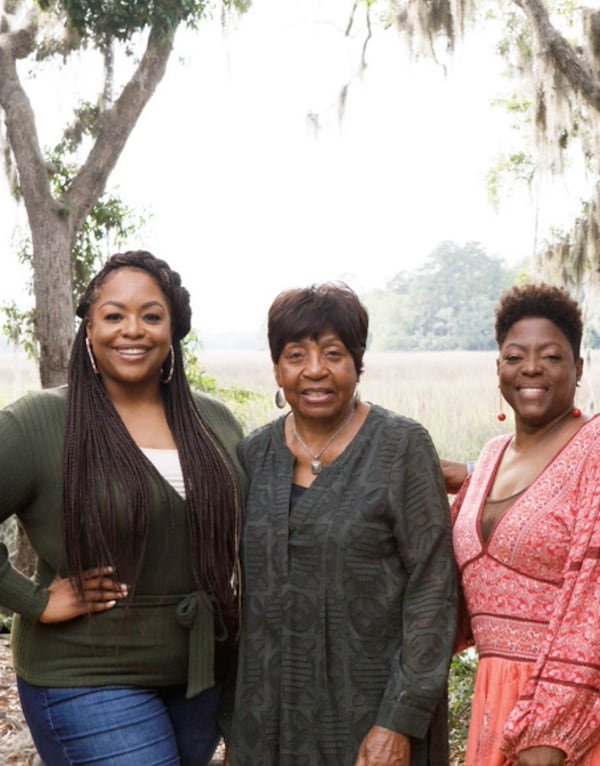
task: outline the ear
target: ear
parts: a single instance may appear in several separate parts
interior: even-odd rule
[[[278,387],[282,387],[281,381],[281,377],[279,371],[277,363],[273,363],[273,371],[275,379],[276,382]]]
[[[496,372],[497,376],[499,376],[500,370],[500,359],[499,356],[496,360]]]
[[[576,378],[577,384],[579,384],[583,373],[584,361],[580,356],[576,362]]]

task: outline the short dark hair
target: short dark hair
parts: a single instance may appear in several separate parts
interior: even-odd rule
[[[514,324],[524,318],[544,318],[553,322],[566,337],[573,350],[575,360],[579,360],[583,327],[582,314],[578,304],[565,289],[542,282],[515,286],[504,292],[496,308],[495,335],[499,347],[503,344],[509,331]]]
[[[281,292],[272,303],[268,315],[268,337],[271,356],[274,363],[278,362],[286,343],[308,338],[315,340],[326,331],[330,329],[336,332],[351,354],[358,376],[363,372],[363,358],[366,347],[369,320],[367,311],[354,291],[344,282],[327,282],[320,284],[315,284],[305,288],[295,288]]]

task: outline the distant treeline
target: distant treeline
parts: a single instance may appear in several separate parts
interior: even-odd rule
[[[501,259],[488,255],[479,243],[471,242],[462,246],[447,240],[429,254],[424,265],[417,270],[399,272],[384,289],[372,290],[361,297],[369,310],[371,333],[369,348],[376,351],[473,350],[491,350],[496,348],[494,336],[494,310],[500,295],[505,289],[527,277],[527,263],[509,268]],[[588,329],[586,340],[588,346],[595,348],[600,346],[598,333]]]

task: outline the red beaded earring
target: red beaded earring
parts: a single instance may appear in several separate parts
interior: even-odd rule
[[[581,409],[575,406],[574,406],[572,410],[572,417],[577,418],[581,417],[582,413]],[[580,387],[580,381],[579,378],[576,382],[576,387]]]
[[[499,394],[500,408],[499,406],[500,411],[498,415],[497,416],[497,420],[503,423],[506,419],[506,415],[503,411],[503,403],[504,405],[502,394],[499,387],[498,388]]]

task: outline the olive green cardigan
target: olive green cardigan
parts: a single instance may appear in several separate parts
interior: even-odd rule
[[[105,612],[51,625],[38,622],[48,600],[48,587],[59,569],[61,560],[62,488],[62,462],[67,388],[63,387],[31,393],[0,412],[0,522],[16,513],[38,557],[37,573],[31,580],[12,567],[5,545],[0,545],[0,605],[17,613],[13,624],[12,641],[16,673],[32,685],[66,687],[118,685],[160,686],[188,683],[189,697],[213,683],[214,617],[210,601],[203,592],[195,593],[184,501],[148,461],[148,479],[157,488],[162,483],[169,499],[169,518],[159,491],[153,493],[148,540],[133,605],[119,605]],[[229,456],[243,492],[245,479],[236,457],[236,447],[242,434],[239,424],[224,405],[205,395],[194,395],[197,406],[209,428]]]

